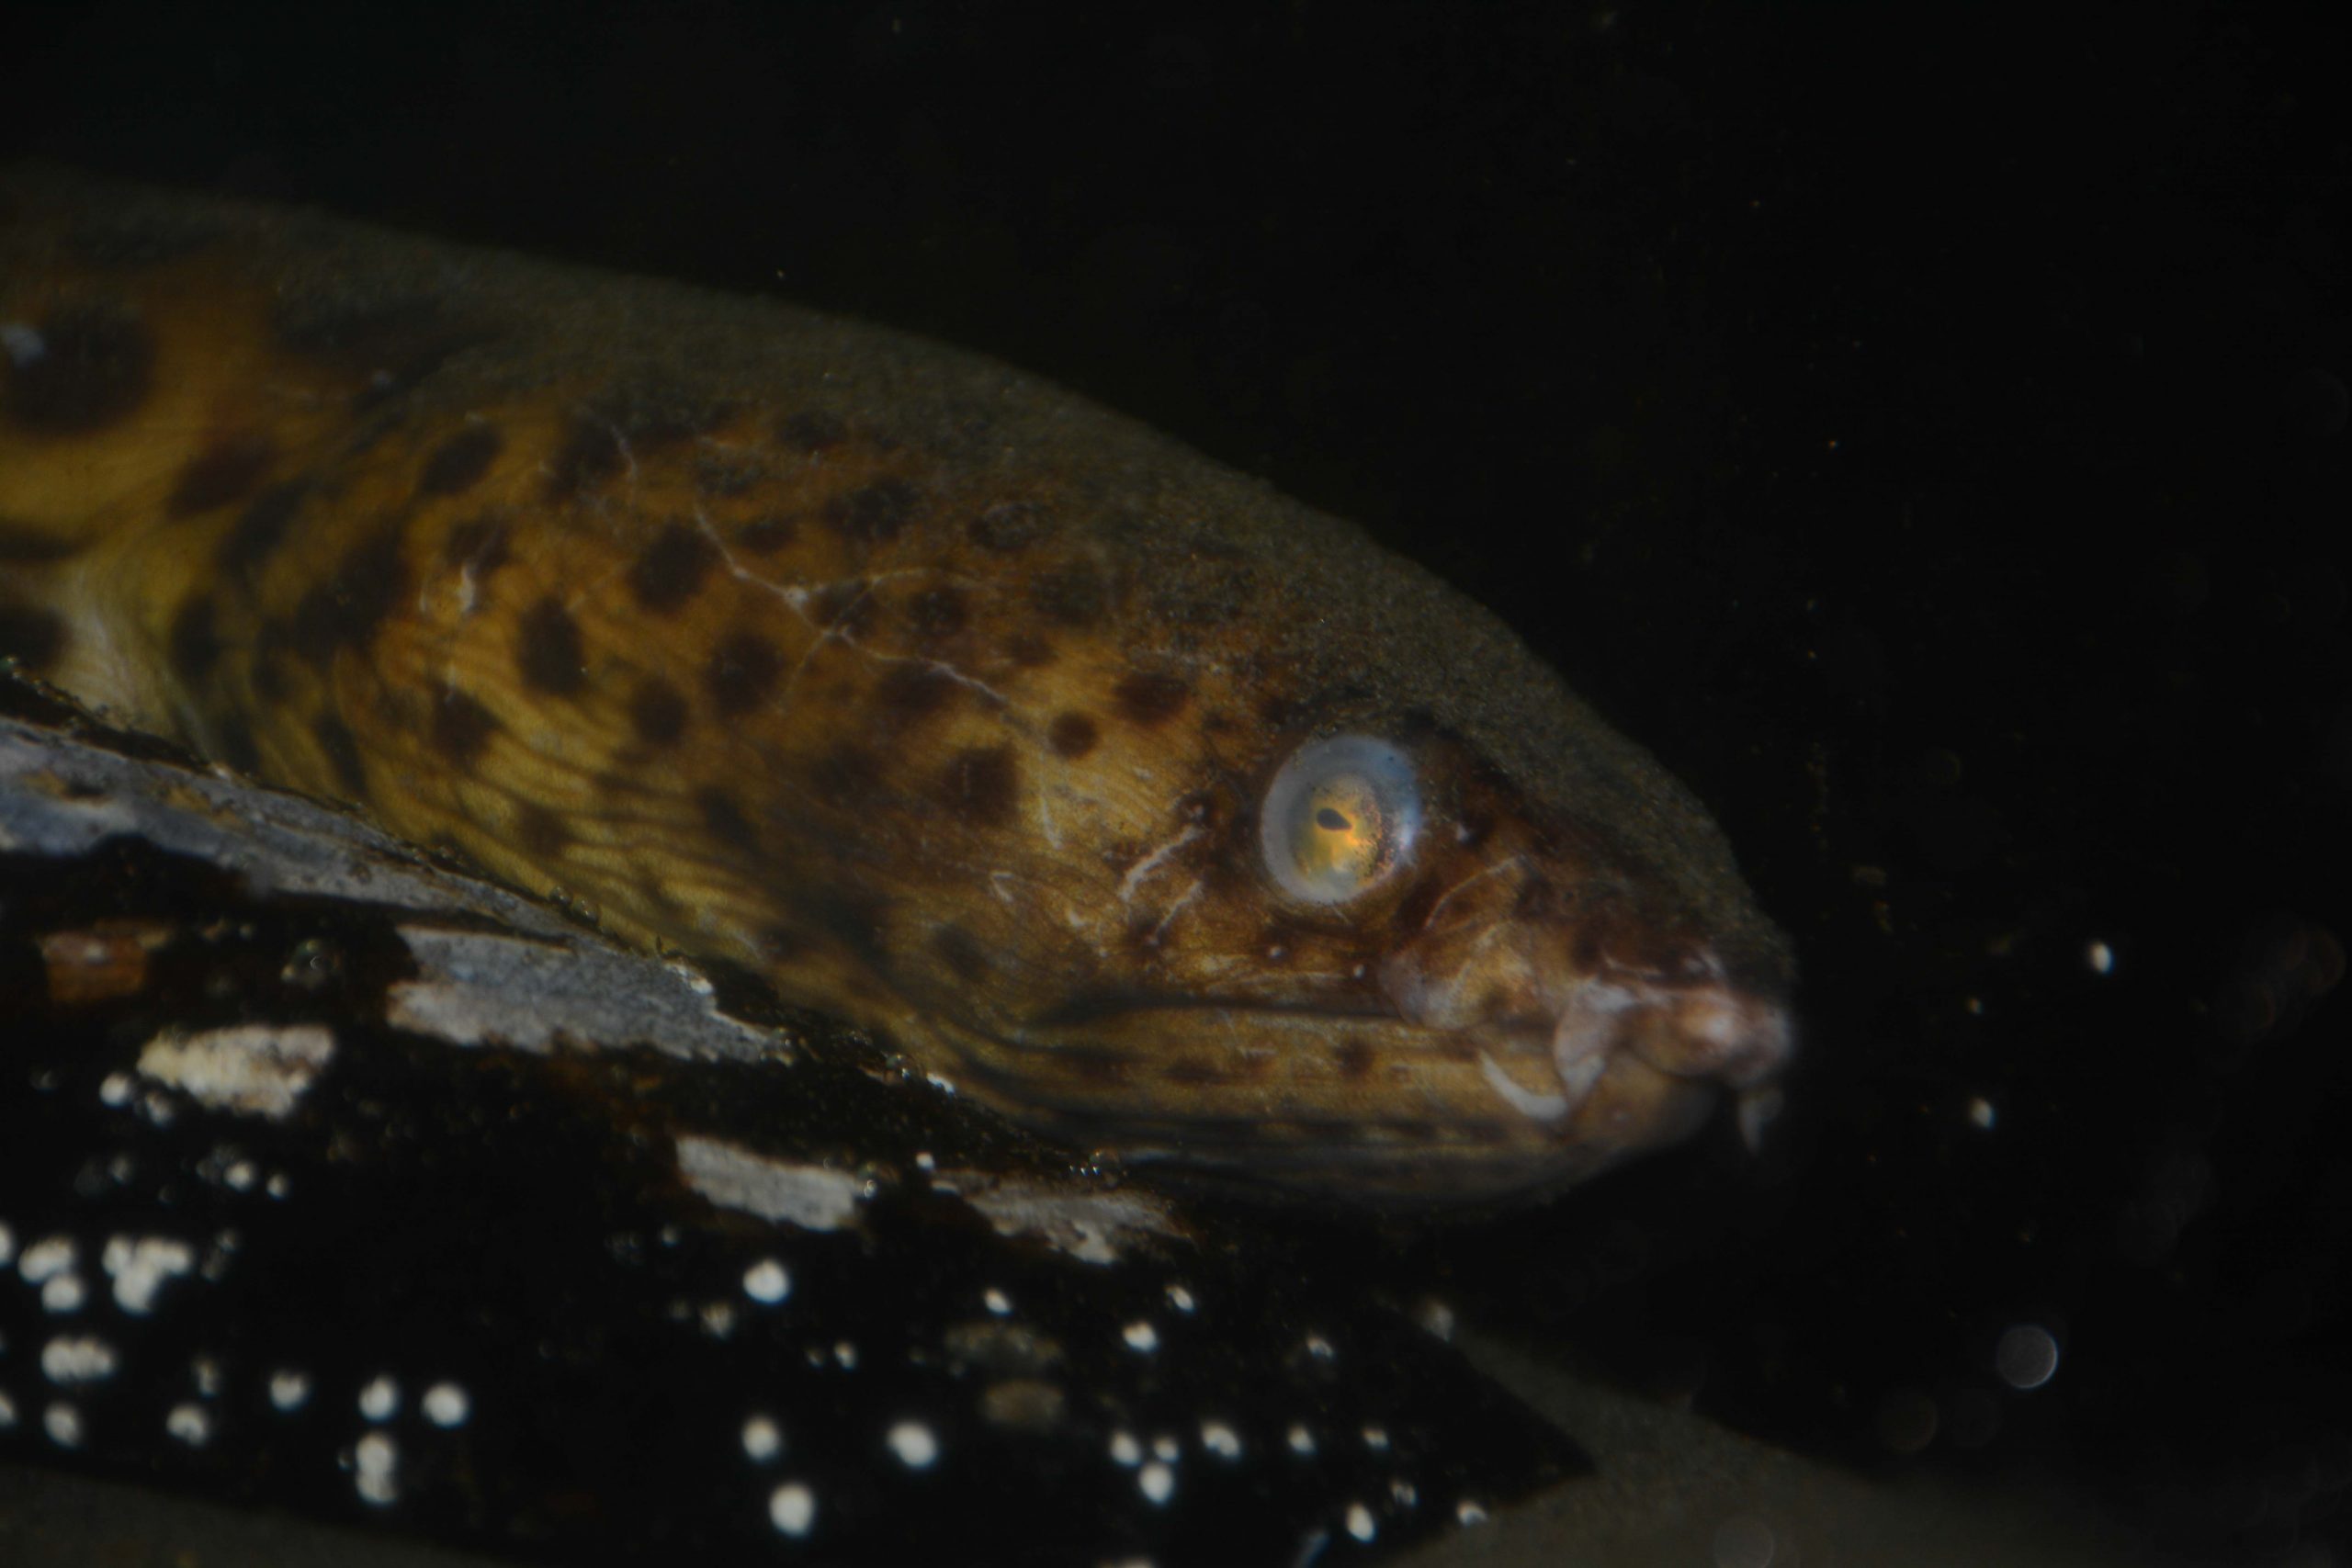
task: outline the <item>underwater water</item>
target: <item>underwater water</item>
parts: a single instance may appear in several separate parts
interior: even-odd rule
[[[786,1258],[755,1229],[661,1235],[681,1204],[626,1132],[553,1114],[528,1065],[381,1060],[346,1102],[379,1108],[373,1184],[322,1145],[281,1265],[198,1288],[222,1230],[263,1235],[275,1145],[187,1119],[156,1128],[48,1037],[8,1041],[0,1458],[33,1475],[90,1474],[487,1551],[650,1552],[676,1540],[787,1550],[804,1458],[814,1519],[865,1507],[869,1560],[1015,1554],[1032,1524],[993,1497],[1068,1503],[1071,1551],[1204,1562],[1387,1551],[1430,1502],[1607,1478],[1625,1428],[1517,1407],[1562,1368],[1843,1475],[2086,1510],[2144,1561],[2333,1563],[2352,1460],[2340,1252],[2351,1207],[2342,976],[2352,751],[2341,118],[2291,12],[1939,17],[1697,6],[1464,13],[1303,6],[1230,24],[1178,12],[1058,19],[956,6],[401,13],[240,31],[137,8],[37,22],[5,149],[854,312],[997,355],[1139,417],[1366,528],[1486,602],[1706,800],[1800,953],[1803,1057],[1760,1156],[1724,1126],[1539,1208],[1433,1227],[1203,1209],[1200,1261],[1105,1272],[993,1247],[912,1201],[888,1207],[875,1248],[820,1237]],[[1052,1318],[1069,1389],[1136,1412],[1128,1455],[1106,1416],[1083,1456],[992,1450],[938,1412],[974,1389],[936,1349],[1018,1265]],[[86,1338],[117,1346],[120,1445],[64,1442],[46,1414],[95,1359]],[[61,1329],[34,1247],[69,1231],[100,1330]],[[119,1304],[109,1237],[165,1241],[153,1322]],[[751,1276],[768,1261],[811,1316],[769,1337]],[[1731,1507],[1705,1531],[1719,1562],[1764,1562],[1750,1517]],[[480,1338],[486,1304],[550,1301],[551,1359],[511,1319]],[[193,899],[165,868],[126,866],[114,897]],[[1283,1469],[1295,1405],[1320,1433],[1308,1482]],[[1235,1314],[1178,1340],[1171,1286]],[[368,1495],[371,1435],[390,1436],[404,1493]],[[1036,1342],[957,1340],[1012,1382]],[[749,1114],[759,1089],[703,1080],[676,1089]],[[1478,1367],[1414,1325],[1442,1302]],[[1147,1317],[1170,1339],[1147,1367],[1123,1333]],[[465,1213],[510,1168],[511,1210]],[[128,1132],[145,1139],[128,1181],[107,1173]],[[425,1404],[446,1384],[467,1417],[444,1427]],[[291,1413],[273,1394],[278,1371],[310,1380]],[[545,1476],[608,1477],[571,1497]]]

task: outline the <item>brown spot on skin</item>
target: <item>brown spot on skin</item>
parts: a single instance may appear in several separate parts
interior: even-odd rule
[[[675,742],[683,733],[690,713],[684,697],[672,685],[658,678],[650,678],[634,693],[628,708],[633,729],[640,740],[654,747],[666,747]]]
[[[1093,719],[1084,713],[1066,712],[1056,716],[1049,727],[1048,740],[1051,749],[1059,756],[1073,760],[1082,758],[1092,750],[1099,739],[1099,730]]]
[[[696,797],[707,830],[725,848],[741,852],[752,852],[759,849],[759,837],[752,823],[733,799],[724,790],[709,786],[699,792]]]
[[[803,906],[808,921],[869,965],[883,972],[888,969],[888,919],[890,905],[878,896],[821,892],[806,898]]]
[[[681,523],[670,523],[632,565],[628,579],[639,605],[653,614],[670,614],[693,599],[721,558],[716,545],[698,529]]]
[[[807,411],[785,416],[776,423],[776,440],[786,447],[810,455],[826,451],[841,445],[846,438],[846,426],[839,417],[822,411]]]
[[[918,640],[927,644],[935,644],[953,637],[967,626],[969,615],[967,596],[959,587],[939,586],[918,592],[908,603],[908,620]]]
[[[322,714],[315,719],[312,728],[313,738],[334,771],[338,781],[349,797],[356,800],[366,800],[368,794],[368,782],[363,760],[353,734],[342,721],[332,714]]]
[[[517,626],[516,667],[527,686],[553,696],[575,695],[585,683],[584,656],[578,625],[559,598],[548,594],[523,615]]]
[[[881,614],[881,603],[864,581],[830,583],[819,591],[812,604],[813,617],[819,626],[854,639],[861,639],[871,634]]]
[[[1107,607],[1108,593],[1099,570],[1089,563],[1081,562],[1041,572],[1032,585],[1030,597],[1034,608],[1056,624],[1076,627],[1089,626],[1101,619]]]
[[[556,814],[534,802],[523,801],[516,806],[514,821],[514,840],[526,854],[542,861],[560,857],[574,841],[570,830]]]
[[[467,768],[476,761],[500,727],[496,717],[479,701],[464,692],[445,686],[433,705],[430,739],[436,750],[456,765]]]
[[[1190,699],[1190,688],[1182,680],[1167,674],[1148,672],[1127,675],[1119,682],[1114,691],[1114,698],[1123,716],[1138,725],[1151,728],[1164,722],[1181,712]]]
[[[1018,667],[1023,669],[1042,668],[1054,662],[1057,656],[1054,648],[1043,639],[1033,636],[1020,635],[1012,638],[1006,646],[1006,656]]]
[[[825,521],[846,538],[868,545],[885,543],[898,535],[916,511],[919,497],[913,487],[902,479],[882,479],[832,499],[825,508]]]
[[[1522,885],[1514,902],[1512,916],[1514,919],[1533,922],[1542,922],[1553,919],[1562,912],[1565,903],[1557,887],[1545,878],[1539,875],[1529,877]]]
[[[1020,779],[1018,764],[1009,746],[966,749],[951,760],[940,781],[941,802],[964,820],[978,827],[1001,828],[1012,821],[1018,800]]]
[[[444,559],[450,569],[469,572],[479,588],[511,559],[510,525],[503,519],[485,514],[463,520],[452,526],[444,543]]]
[[[1369,1044],[1359,1038],[1343,1039],[1332,1051],[1333,1065],[1340,1077],[1350,1081],[1361,1081],[1371,1075],[1377,1060],[1377,1052]]]
[[[784,670],[783,655],[773,642],[754,632],[738,631],[725,637],[714,650],[706,672],[707,685],[719,715],[738,716],[758,705],[775,687]]]
[[[763,555],[773,554],[791,545],[797,535],[797,522],[791,517],[775,516],[763,518],[744,525],[734,535],[738,545],[752,553]]]
[[[419,497],[448,496],[461,493],[478,482],[488,471],[503,446],[503,436],[495,426],[481,421],[469,421],[457,433],[445,441],[428,457],[421,470],[416,487]]]
[[[545,499],[557,504],[572,500],[584,491],[594,488],[620,473],[625,466],[625,457],[618,436],[607,424],[582,417],[574,417],[564,438],[548,463]]]
[[[808,774],[812,795],[823,804],[836,808],[854,806],[871,798],[880,781],[880,769],[871,754],[858,748],[845,745],[835,748],[811,763]]]
[[[967,984],[977,984],[985,979],[992,968],[989,956],[977,940],[960,926],[945,924],[934,929],[932,941],[933,951],[957,978]]]
[[[168,657],[175,675],[184,682],[194,685],[210,673],[222,651],[216,626],[214,604],[209,596],[198,592],[187,599],[175,614],[167,638]]]
[[[307,592],[297,606],[291,629],[294,649],[312,664],[323,666],[340,648],[364,649],[386,617],[407,598],[409,590],[401,535],[396,527],[387,527],[349,551],[328,578]]]
[[[51,668],[64,649],[67,635],[64,621],[56,612],[40,606],[0,604],[0,660],[12,660],[28,671],[38,673]]]
[[[943,671],[924,665],[900,664],[890,667],[874,686],[874,700],[883,713],[899,724],[911,723],[931,716],[943,709],[957,695],[958,683]]]
[[[213,510],[243,499],[258,482],[275,457],[274,446],[266,436],[253,433],[239,433],[216,439],[181,468],[166,507],[168,516],[180,519]]]
[[[220,547],[219,563],[224,570],[240,573],[265,559],[279,545],[310,491],[306,480],[291,479],[266,489],[248,504]]]
[[[1161,1070],[1161,1080],[1173,1084],[1204,1085],[1224,1082],[1229,1076],[1220,1064],[1206,1056],[1186,1055],[1167,1063]]]
[[[967,526],[967,536],[981,548],[999,553],[1013,553],[1024,549],[1049,532],[1050,524],[1043,508],[1032,502],[1013,502],[996,504],[978,514]]]
[[[136,313],[116,304],[79,303],[54,307],[38,326],[40,351],[28,359],[0,355],[8,374],[0,385],[0,409],[19,426],[44,433],[79,433],[103,428],[128,414],[145,399],[151,380],[155,348],[152,333]]]

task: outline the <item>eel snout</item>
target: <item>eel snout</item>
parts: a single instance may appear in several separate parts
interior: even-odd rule
[[[1428,946],[1397,953],[1386,967],[1385,987],[1401,1018],[1449,1034],[1471,1054],[1496,1145],[1518,1147],[1521,1170],[1544,1187],[1582,1179],[1634,1155],[1685,1139],[1731,1098],[1743,1135],[1753,1149],[1780,1102],[1779,1083],[1796,1051],[1781,964],[1728,965],[1708,941],[1647,942],[1611,953],[1568,928],[1530,928],[1506,921],[1426,933]]]
[[[1694,964],[1698,979],[1617,972],[1587,980],[1571,989],[1552,1030],[1549,1053],[1560,1084],[1558,1117],[1567,1119],[1591,1100],[1612,1071],[1625,1080],[1602,1105],[1624,1118],[1623,1101],[1652,1104],[1648,1118],[1663,1138],[1674,1135],[1684,1118],[1703,1118],[1720,1089],[1734,1094],[1743,1135],[1754,1148],[1779,1101],[1778,1081],[1794,1053],[1794,1031],[1787,1008],[1778,997],[1742,987],[1725,978],[1712,953],[1702,950]]]

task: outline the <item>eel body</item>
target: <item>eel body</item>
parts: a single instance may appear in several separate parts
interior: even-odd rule
[[[1490,615],[1356,532],[1136,425],[989,360],[785,305],[514,258],[324,219],[28,169],[0,175],[0,653],[109,713],[263,780],[355,804],[412,840],[453,849],[516,886],[562,896],[626,939],[747,965],[783,995],[863,1024],[918,1074],[1085,1154],[1352,1200],[1443,1202],[1548,1190],[1687,1132],[1727,1088],[1759,1104],[1790,1055],[1788,944],[1752,903],[1719,829],[1653,758],[1607,727]]]

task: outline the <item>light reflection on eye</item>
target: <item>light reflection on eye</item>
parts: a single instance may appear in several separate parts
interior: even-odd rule
[[[1285,892],[1305,901],[1331,905],[1351,899],[1383,881],[1408,859],[1422,820],[1422,807],[1412,762],[1396,746],[1371,737],[1350,734],[1310,742],[1286,761],[1269,786],[1261,814],[1261,844],[1269,873]]]

